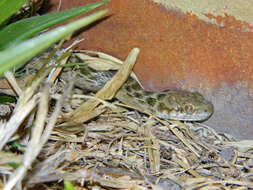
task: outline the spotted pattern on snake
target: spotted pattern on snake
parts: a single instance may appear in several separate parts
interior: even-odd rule
[[[200,121],[207,120],[212,114],[214,109],[212,103],[208,101],[200,94],[196,92],[192,92],[180,90],[170,90],[163,92],[151,92],[143,90],[139,83],[130,77],[127,80],[117,92],[115,96],[117,99],[126,104],[140,109],[151,113],[162,119],[176,120],[189,121]],[[78,68],[76,72],[76,79],[75,86],[81,89],[95,92],[102,88],[108,80],[110,80],[116,72],[114,71],[97,71],[91,68],[87,65]],[[64,71],[62,77],[65,78],[66,74]]]

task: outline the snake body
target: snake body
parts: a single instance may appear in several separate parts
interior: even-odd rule
[[[200,94],[196,92],[192,92],[180,90],[170,90],[163,92],[151,92],[143,90],[139,83],[130,77],[127,80],[117,92],[115,96],[117,99],[126,104],[140,109],[151,113],[162,119],[178,120],[187,121],[201,121],[206,120],[212,115],[213,111],[213,107],[212,103],[208,101]],[[114,71],[97,71],[91,68],[87,65],[82,65],[84,66],[80,66],[74,70],[68,67],[61,74],[60,78],[64,80],[68,80],[70,75],[71,76],[75,75],[75,86],[81,89],[95,92],[102,88],[108,80],[110,80],[116,72]],[[33,68],[39,68],[38,64],[44,63],[48,58],[49,53],[51,50],[50,48],[49,50],[41,54],[30,61],[26,66]],[[73,63],[81,61],[77,56],[71,56],[69,62]],[[57,52],[53,59],[54,60],[58,58],[61,53]]]
[[[162,92],[151,92],[143,90],[139,83],[130,77],[127,80],[117,92],[115,96],[116,98],[125,104],[140,108],[141,109],[150,112],[160,118],[165,119],[177,120],[188,121],[201,121],[206,120],[212,115],[213,111],[213,107],[212,103],[208,101],[200,94],[196,92],[191,92],[179,90],[170,90]],[[76,75],[76,81],[75,85],[79,88],[96,92],[104,86],[106,82],[112,78],[116,71],[96,71],[88,66],[86,65],[77,69],[79,69]]]

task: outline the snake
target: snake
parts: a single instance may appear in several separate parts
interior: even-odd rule
[[[172,120],[191,121],[203,121],[209,119],[213,113],[214,109],[213,104],[204,98],[201,94],[197,92],[193,92],[182,90],[169,90],[162,92],[156,92],[148,91],[144,90],[141,86],[135,79],[129,77],[126,81],[116,93],[115,98],[127,105],[129,105],[138,108],[154,115],[162,119]],[[75,86],[80,89],[87,91],[97,92],[99,90],[113,77],[116,71],[98,71],[92,68],[87,65],[82,65],[84,66],[79,66],[75,72]],[[63,78],[66,78],[66,72],[62,73]]]
[[[209,101],[204,98],[204,96],[197,92],[193,92],[182,90],[169,90],[161,92],[153,92],[144,90],[141,86],[135,79],[128,77],[128,78],[118,91],[116,93],[115,98],[121,102],[125,104],[139,109],[152,114],[162,119],[172,120],[191,121],[204,121],[210,118],[213,113],[214,109],[213,104]],[[114,75],[117,72],[112,70],[106,71],[98,71],[90,67],[88,63],[84,65],[79,65],[74,68],[68,67],[64,69],[60,76],[60,80],[68,81],[70,76],[75,76],[75,87],[80,89],[84,91],[96,92],[102,88]],[[48,59],[48,55],[52,50],[51,48],[28,62],[27,66],[31,68],[38,67],[38,62],[40,65]],[[83,62],[83,60],[73,54],[70,58],[68,62],[69,63]],[[54,55],[53,60],[58,59],[61,53],[56,52],[55,57]]]

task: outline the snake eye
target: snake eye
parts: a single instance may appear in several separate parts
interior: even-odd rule
[[[187,104],[183,106],[183,108],[185,111],[185,112],[189,113],[193,113],[194,111],[194,105],[190,104]]]

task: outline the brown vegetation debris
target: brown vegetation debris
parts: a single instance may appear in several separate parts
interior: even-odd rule
[[[95,188],[108,189],[116,188],[121,189],[199,189],[203,188],[214,189],[237,189],[253,188],[252,176],[253,158],[251,141],[236,142],[232,137],[226,134],[218,134],[212,129],[199,123],[160,120],[154,116],[146,114],[146,110],[142,111],[118,103],[118,101],[113,99],[109,101],[105,100],[99,96],[88,95],[75,88],[68,100],[60,94],[65,91],[65,95],[71,90],[59,90],[49,93],[49,85],[38,90],[38,82],[23,90],[14,114],[7,122],[1,123],[0,130],[7,135],[0,144],[3,149],[0,153],[1,175],[0,182],[1,186],[9,187],[18,184],[20,179],[23,187],[47,189],[54,188],[63,189],[62,180],[70,180],[77,189]],[[71,113],[74,108],[81,104],[81,100],[88,99],[97,101],[102,105],[90,110],[90,114],[96,116],[83,123],[77,123],[71,126],[61,123],[63,117]],[[11,144],[5,144],[10,141],[12,137],[28,147],[14,149]],[[12,118],[21,113],[22,118],[27,119],[15,123]],[[11,167],[8,161],[21,163],[18,169]],[[10,127],[12,135],[8,135],[6,126]],[[104,58],[99,57],[93,60],[103,62]],[[116,61],[107,57],[107,63]],[[84,56],[91,61],[89,54]],[[61,103],[55,106],[55,100]],[[43,118],[39,119],[39,114],[43,114]],[[26,102],[31,104],[27,109]],[[62,80],[58,85],[65,84]],[[49,105],[48,111],[44,108]],[[59,112],[61,106],[65,107]],[[18,132],[20,128],[24,133]],[[65,105],[61,102],[66,100]],[[39,131],[36,135],[34,131]],[[41,82],[42,78],[37,80]],[[37,103],[41,102],[39,107]]]

